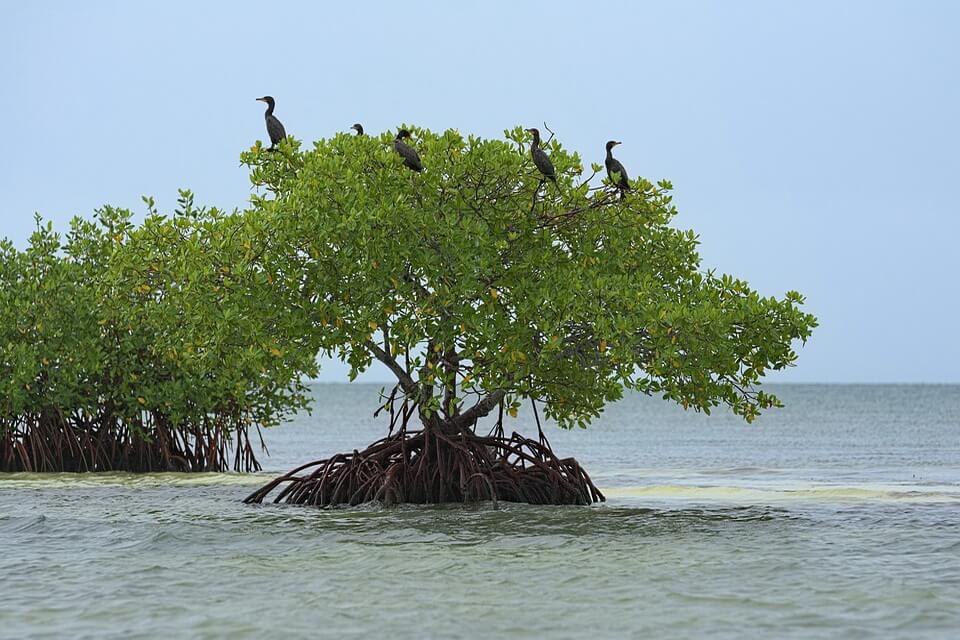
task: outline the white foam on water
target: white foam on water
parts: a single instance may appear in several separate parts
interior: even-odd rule
[[[608,497],[706,501],[763,503],[800,500],[815,501],[881,501],[904,502],[960,503],[960,487],[947,485],[939,487],[908,485],[879,485],[849,486],[814,484],[797,484],[759,487],[676,484],[645,485],[601,487],[601,491]]]

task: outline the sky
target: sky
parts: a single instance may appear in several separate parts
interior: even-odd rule
[[[958,186],[960,175],[960,3],[927,1],[678,2],[414,2],[15,2],[0,0],[0,122],[5,123],[0,160],[0,234],[24,247],[38,212],[64,230],[69,219],[109,203],[143,212],[141,195],[153,195],[161,208],[172,209],[179,188],[192,188],[201,203],[227,208],[244,207],[252,191],[238,154],[265,135],[260,95],[272,94],[288,133],[308,141],[331,135],[358,121],[374,133],[406,123],[496,137],[517,124],[535,127],[545,123],[586,161],[602,162],[605,140],[622,140],[617,155],[632,175],[672,180],[680,214],[673,224],[698,232],[705,266],[746,279],[765,296],[798,289],[821,324],[800,351],[798,366],[769,378],[779,382],[960,382],[960,212]],[[321,380],[344,381],[344,366],[325,365]],[[374,369],[364,380],[387,380],[388,373]]]

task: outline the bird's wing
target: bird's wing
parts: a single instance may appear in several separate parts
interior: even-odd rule
[[[420,172],[423,168],[422,162],[417,152],[411,148],[409,149],[410,155],[407,159],[409,166],[416,171]]]
[[[398,140],[399,141],[395,141],[395,148],[398,153],[404,160],[407,166],[417,171],[422,170],[422,164],[419,156],[415,149],[404,143]]]
[[[266,122],[267,129],[272,143],[277,143],[284,139],[286,136],[284,127],[276,117],[271,116]]]
[[[534,162],[538,169],[546,176],[555,176],[555,169],[547,154],[538,148],[533,155]]]
[[[620,183],[625,184],[629,181],[628,175],[625,169],[622,164],[618,160],[614,160],[611,166],[611,173],[615,172],[619,174],[620,178]]]

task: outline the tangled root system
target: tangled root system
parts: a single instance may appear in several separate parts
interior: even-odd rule
[[[479,436],[467,431],[451,434],[434,428],[411,432],[403,430],[374,443],[362,451],[356,450],[309,463],[275,479],[246,498],[246,503],[261,503],[277,489],[273,502],[319,506],[352,505],[375,501],[386,504],[503,501],[548,505],[586,505],[606,500],[574,458],[561,459],[554,454],[545,438],[533,440],[514,433],[508,438],[502,434]]]

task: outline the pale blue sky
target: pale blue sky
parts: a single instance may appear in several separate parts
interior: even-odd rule
[[[153,194],[164,208],[173,205],[178,187],[191,187],[203,202],[229,208],[244,206],[251,189],[237,154],[265,134],[259,95],[272,94],[288,132],[311,141],[361,122],[372,132],[407,122],[497,136],[507,127],[548,123],[567,145],[600,162],[606,139],[623,140],[618,155],[632,174],[672,179],[681,213],[675,224],[698,231],[706,264],[745,278],[766,295],[801,290],[822,322],[794,368],[776,381],[960,382],[958,173],[960,169],[960,2],[559,2],[244,2],[0,2],[0,119],[5,125],[0,163],[0,234],[23,246],[37,210],[63,228],[67,219],[108,202],[141,210],[140,195]],[[342,367],[333,366],[323,379],[342,380]]]

